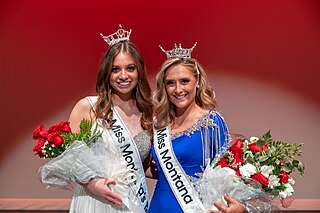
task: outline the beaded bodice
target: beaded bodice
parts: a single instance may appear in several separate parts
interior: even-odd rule
[[[149,154],[151,149],[151,142],[150,137],[147,132],[148,131],[140,131],[134,138],[134,140],[138,149],[141,159],[141,161],[144,161]]]
[[[204,114],[197,122],[190,127],[180,132],[176,132],[178,133],[171,134],[171,139],[174,140],[182,136],[188,136],[192,135],[195,131],[199,131],[201,128],[208,127],[212,129],[214,129],[214,128],[216,125],[213,120],[214,119],[210,119],[210,116],[214,117],[216,114],[216,112],[214,111],[209,111],[209,112]]]

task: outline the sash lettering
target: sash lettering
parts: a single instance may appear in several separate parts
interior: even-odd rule
[[[133,151],[128,150],[130,146],[130,144],[125,144],[127,145],[120,146],[121,151],[123,155],[123,156],[127,163],[127,167],[131,169],[136,171],[138,170],[135,166],[133,158]]]
[[[137,194],[142,207],[146,213],[148,210],[148,196],[147,185],[143,167],[139,153],[135,143],[132,138],[117,111],[113,108],[112,130],[111,135],[115,142],[116,146],[117,146],[126,162],[128,168],[134,170],[139,174],[139,178],[141,182]]]
[[[159,154],[161,155],[166,168],[167,169],[169,174],[171,174],[170,179],[174,182],[174,186],[177,188],[180,193],[180,195],[183,199],[186,204],[194,200],[192,198],[188,193],[188,191],[185,186],[183,182],[180,180],[181,176],[180,174],[179,176],[177,171],[173,166],[173,164],[169,161],[173,159],[169,156],[166,156],[167,152],[168,154],[168,149],[167,149]]]
[[[189,181],[186,174],[180,164],[176,158],[173,150],[171,145],[170,134],[168,127],[153,131],[157,134],[154,135],[155,141],[154,147],[161,167],[172,190],[183,211],[186,212],[205,212],[204,206],[197,196],[197,193]]]
[[[134,170],[138,174],[140,182],[137,181],[133,184],[137,185],[139,182],[140,184],[139,188],[135,195],[140,204],[141,210],[143,212],[148,212],[148,196],[147,185],[143,167],[139,153],[135,143],[127,128],[118,113],[115,108],[112,108],[113,111],[112,126],[111,130],[106,131],[106,134],[111,137],[115,145],[120,152],[124,159],[126,163],[127,168]],[[93,109],[98,98],[95,96],[87,97]]]

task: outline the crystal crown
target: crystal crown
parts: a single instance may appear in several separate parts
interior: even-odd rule
[[[191,58],[191,54],[194,48],[196,47],[197,43],[196,41],[192,48],[186,49],[181,47],[181,45],[180,43],[178,47],[175,43],[173,50],[164,50],[159,44],[160,49],[165,53],[168,59],[173,58],[177,58],[175,57],[182,58]]]
[[[102,38],[103,38],[105,42],[107,42],[109,46],[116,44],[121,41],[130,40],[131,29],[128,31],[124,30],[120,24],[119,27],[118,31],[110,35],[106,36],[104,36],[101,32],[100,34]]]

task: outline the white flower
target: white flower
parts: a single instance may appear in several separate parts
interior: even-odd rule
[[[274,167],[273,166],[269,166],[265,165],[261,167],[261,172],[267,179],[271,173],[272,174]]]
[[[281,198],[285,198],[291,196],[293,194],[294,190],[292,186],[288,183],[285,184],[286,188],[285,190],[280,192],[279,195]]]
[[[294,179],[290,178],[289,177],[288,182],[289,184],[294,185],[295,183]]]
[[[273,188],[280,185],[279,180],[279,178],[275,175],[270,175],[268,179],[268,187],[272,189]]]
[[[240,170],[240,174],[244,177],[249,177],[257,172],[256,169],[257,168],[253,165],[249,163],[246,164],[238,169]]]
[[[255,136],[251,137],[249,138],[251,139],[249,139],[251,143],[256,142],[260,139],[257,137],[253,137]]]
[[[228,172],[229,175],[236,175],[236,174],[235,170],[232,169],[228,167],[224,167],[221,169],[223,169]]]

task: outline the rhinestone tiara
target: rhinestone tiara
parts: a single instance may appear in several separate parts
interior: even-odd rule
[[[160,49],[166,54],[167,58],[167,59],[176,58],[176,57],[181,58],[191,58],[191,54],[194,48],[196,47],[197,43],[196,41],[192,48],[186,49],[181,47],[181,45],[180,43],[178,47],[175,43],[173,50],[164,50],[159,44]]]
[[[110,35],[106,36],[104,36],[101,32],[100,35],[109,46],[111,46],[120,42],[121,41],[131,40],[130,39],[131,29],[128,31],[124,30],[120,24],[119,23],[119,27],[118,31]]]

